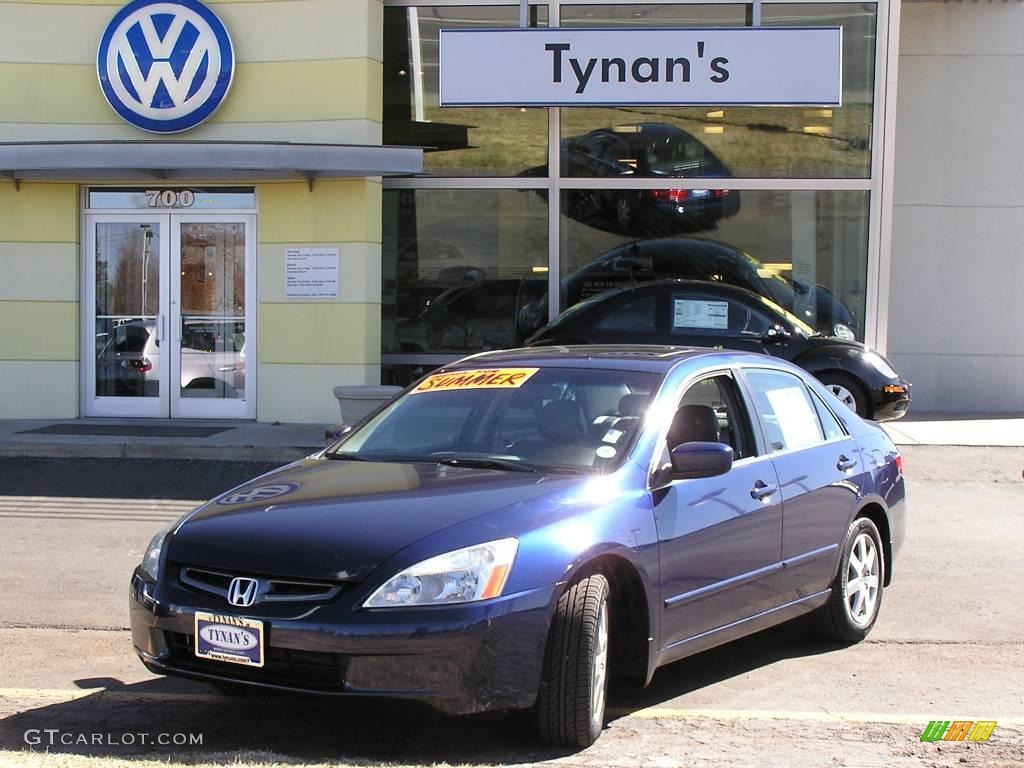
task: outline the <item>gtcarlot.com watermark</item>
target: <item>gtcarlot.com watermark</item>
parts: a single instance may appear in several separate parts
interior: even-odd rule
[[[108,732],[75,732],[58,729],[29,729],[24,732],[23,738],[25,743],[30,746],[52,747],[69,746],[128,747],[172,746],[181,747],[203,745],[203,733],[188,733]]]

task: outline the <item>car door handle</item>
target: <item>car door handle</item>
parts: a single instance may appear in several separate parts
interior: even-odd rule
[[[857,465],[857,459],[851,459],[842,454],[841,454],[837,462],[836,467],[841,471],[845,471],[851,469]]]
[[[757,480],[754,487],[750,492],[751,497],[756,500],[763,500],[778,490],[778,487],[774,485],[770,485],[759,480]]]

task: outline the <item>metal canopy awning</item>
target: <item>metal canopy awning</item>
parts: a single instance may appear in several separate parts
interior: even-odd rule
[[[256,142],[89,141],[85,142],[54,142],[0,143],[0,175],[16,181],[77,181],[192,180],[245,181],[295,179],[341,178],[417,174],[423,169],[422,148],[412,147]]]

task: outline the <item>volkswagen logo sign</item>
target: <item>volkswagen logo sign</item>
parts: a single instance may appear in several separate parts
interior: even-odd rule
[[[105,29],[98,51],[97,67],[100,86],[109,104],[127,122],[145,131],[164,134],[176,133],[192,129],[211,117],[223,102],[231,86],[235,66],[233,46],[225,26],[213,12],[197,0],[136,0],[120,10]]]
[[[254,487],[232,492],[216,501],[223,505],[257,503],[293,492],[298,488],[298,484],[288,482]]]

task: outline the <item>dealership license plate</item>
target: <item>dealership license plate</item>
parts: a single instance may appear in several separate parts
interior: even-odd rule
[[[232,616],[201,612],[196,612],[195,617],[195,656],[202,658],[262,668],[264,664],[264,625],[262,621]]]

